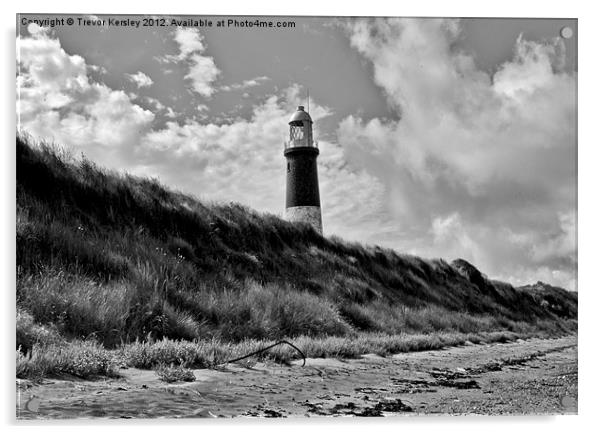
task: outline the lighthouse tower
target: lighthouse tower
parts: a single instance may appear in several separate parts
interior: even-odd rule
[[[313,122],[309,114],[305,111],[303,106],[299,106],[289,120],[290,132],[289,142],[285,142],[284,153],[286,160],[287,173],[286,184],[286,207],[284,218],[289,221],[307,223],[311,225],[321,234],[322,230],[322,223],[317,169],[317,158],[319,151],[317,144],[313,139],[312,126]]]

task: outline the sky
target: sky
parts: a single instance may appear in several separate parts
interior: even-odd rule
[[[213,22],[213,26],[118,27],[110,25],[46,27],[19,21],[17,41],[17,127],[38,138],[62,144],[77,156],[83,154],[104,167],[159,179],[163,184],[207,201],[240,202],[260,211],[281,214],[284,208],[285,160],[282,152],[290,114],[310,96],[309,107],[320,152],[318,162],[324,233],[428,258],[467,259],[489,277],[520,285],[542,281],[576,291],[577,143],[577,20],[541,19],[493,19],[260,17],[275,22],[294,22],[294,26],[264,29],[215,27],[223,17],[202,17]],[[78,16],[72,18],[141,20],[144,16]],[[25,20],[49,18],[41,15],[25,15]]]

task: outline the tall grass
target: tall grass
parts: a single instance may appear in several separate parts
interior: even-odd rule
[[[58,345],[54,344],[46,345],[35,344],[30,351],[24,353],[18,350],[16,356],[16,374],[18,378],[37,378],[49,376],[71,375],[83,378],[92,378],[100,376],[115,376],[117,371],[116,361],[111,353],[95,342],[88,342],[76,341]]]
[[[35,322],[33,316],[18,306],[16,314],[16,340],[18,349],[22,352],[25,353],[29,351],[36,345],[43,345],[60,343],[64,340],[60,335],[55,326],[52,324],[46,326]]]

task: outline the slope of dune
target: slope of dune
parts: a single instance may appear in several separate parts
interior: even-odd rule
[[[107,349],[123,342],[149,338],[194,339],[218,338],[236,342],[249,338],[266,339],[300,336],[349,336],[359,332],[402,333],[515,331],[545,331],[558,334],[577,329],[577,294],[558,288],[542,291],[489,280],[473,265],[461,259],[448,263],[440,259],[427,260],[383,248],[350,243],[336,237],[323,237],[308,226],[290,224],[273,215],[259,213],[236,203],[203,203],[190,196],[164,187],[157,181],[107,171],[86,160],[74,159],[57,148],[32,143],[27,137],[17,135],[17,306],[24,325],[18,333],[17,345],[24,351],[41,340],[85,339],[91,336]]]

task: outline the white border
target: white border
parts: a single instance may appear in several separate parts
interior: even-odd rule
[[[487,431],[493,433],[545,431],[550,432],[589,431],[597,422],[600,379],[600,325],[597,321],[602,304],[600,298],[600,266],[602,245],[599,230],[602,220],[600,209],[600,171],[602,141],[600,135],[600,71],[600,16],[591,2],[560,1],[530,2],[523,0],[507,0],[495,3],[483,1],[441,1],[395,2],[382,0],[332,2],[327,4],[324,0],[282,1],[271,0],[200,2],[177,0],[164,1],[148,0],[136,4],[119,0],[104,0],[99,2],[30,0],[21,2],[7,1],[2,4],[3,57],[2,82],[5,88],[1,119],[5,136],[2,151],[2,210],[0,214],[3,244],[0,273],[2,282],[6,352],[3,361],[3,421],[14,430],[14,342],[15,162],[14,139],[15,117],[15,16],[16,12],[41,13],[91,13],[257,15],[412,16],[578,18],[579,94],[579,208],[578,212],[579,246],[579,294],[580,298],[579,345],[579,416],[549,417],[496,417],[414,418],[390,420],[339,420],[237,421],[233,423],[211,423],[205,420],[183,423],[164,421],[112,421],[92,424],[79,422],[46,422],[35,425],[27,424],[22,429],[49,432],[103,432],[108,428],[142,429],[153,432],[164,432],[167,426],[174,425],[179,430],[218,430],[222,432],[299,432],[343,429],[350,432],[365,432],[373,427],[379,431],[394,432],[411,429],[427,432],[465,433]]]

